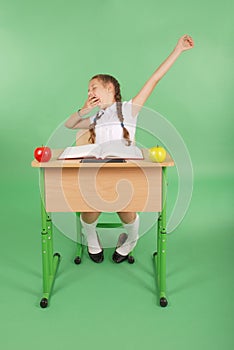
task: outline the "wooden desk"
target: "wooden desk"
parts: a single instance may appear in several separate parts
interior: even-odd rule
[[[125,163],[80,163],[80,160],[57,160],[58,156],[63,150],[53,150],[51,161],[44,163],[40,163],[35,160],[32,161],[32,166],[40,169],[41,208],[42,220],[42,254],[43,276],[43,297],[40,303],[41,307],[47,307],[60,258],[58,253],[53,254],[52,224],[50,212],[116,212],[120,211],[133,212],[159,212],[157,236],[157,253],[154,254],[154,258],[156,267],[158,284],[160,292],[160,306],[167,306],[167,301],[165,292],[166,286],[166,173],[167,167],[175,165],[169,154],[163,163],[154,163],[149,160],[147,150],[143,150],[144,160],[129,160]]]

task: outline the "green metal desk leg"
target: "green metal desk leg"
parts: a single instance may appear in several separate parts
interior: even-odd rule
[[[75,264],[80,264],[81,262],[83,250],[83,242],[82,229],[80,219],[80,213],[78,212],[76,212],[76,223],[77,241],[77,253],[75,258],[74,261]]]
[[[46,212],[44,204],[44,170],[42,167],[40,170],[40,178],[41,200],[41,213],[42,231],[41,235],[42,241],[42,261],[43,283],[43,297],[40,302],[40,306],[45,309],[48,305],[48,301],[51,294],[58,266],[60,259],[60,254],[58,253],[53,254],[53,241],[52,222],[50,214]]]
[[[160,233],[162,229],[162,216],[160,212],[159,214],[157,224],[157,253],[155,253],[156,265],[157,277],[158,286],[160,286],[160,271],[161,253],[161,246]]]
[[[159,293],[160,301],[160,305],[165,308],[168,304],[166,296],[166,205],[167,183],[167,168],[163,166],[162,171],[162,210],[159,215],[157,229],[157,253],[154,254],[155,263],[157,278]]]

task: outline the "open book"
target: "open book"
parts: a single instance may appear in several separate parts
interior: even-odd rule
[[[113,141],[107,142],[100,144],[91,144],[79,146],[67,147],[60,155],[57,159],[65,159],[88,158],[94,158],[101,159],[110,158],[133,159],[144,159],[142,152],[138,147],[134,145],[126,146],[125,141],[121,140],[115,140]]]

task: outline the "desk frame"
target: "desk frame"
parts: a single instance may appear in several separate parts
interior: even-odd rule
[[[60,253],[53,253],[54,250],[53,245],[53,225],[50,213],[46,212],[44,201],[45,196],[44,173],[44,168],[40,168],[40,172],[39,177],[40,175],[41,203],[41,224],[42,228],[41,235],[42,272],[43,276],[43,296],[40,302],[40,306],[45,309],[48,305],[48,302],[51,295],[56,274],[60,260]]]
[[[43,164],[35,166],[39,167],[40,175],[41,203],[41,223],[42,227],[41,236],[41,244],[43,283],[43,296],[40,302],[41,308],[46,308],[52,293],[53,285],[56,277],[56,273],[60,262],[60,253],[54,253],[53,242],[53,225],[50,214],[46,210],[44,200],[45,202],[45,171]],[[167,243],[166,226],[166,213],[167,191],[167,166],[171,166],[174,165],[173,161],[169,165],[168,162],[166,166],[161,165],[162,173],[162,181],[161,185],[162,191],[162,209],[159,213],[157,224],[156,243],[157,241],[157,251],[153,255],[153,260],[155,268],[156,280],[158,288],[159,302],[161,307],[166,307],[168,303],[166,295],[166,247]]]

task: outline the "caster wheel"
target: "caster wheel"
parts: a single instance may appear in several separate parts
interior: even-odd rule
[[[160,298],[160,306],[162,307],[166,307],[168,304],[168,302],[166,298],[165,297],[161,297],[163,298]]]
[[[154,258],[157,254],[157,252],[154,252],[153,255]]]
[[[81,263],[81,259],[78,255],[74,260],[74,263],[78,265]]]
[[[54,253],[53,256],[57,256],[59,258],[62,256],[58,253]]]
[[[133,264],[135,261],[134,257],[132,256],[128,256],[128,262],[129,264]]]
[[[46,308],[48,305],[48,299],[46,298],[42,298],[40,304],[41,308]]]

